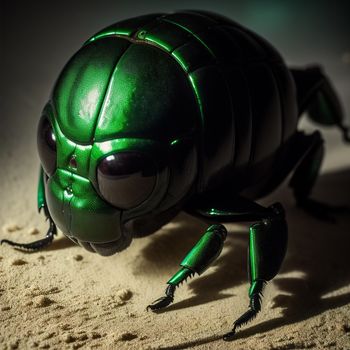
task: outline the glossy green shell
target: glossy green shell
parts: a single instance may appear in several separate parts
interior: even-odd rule
[[[49,210],[54,220],[65,233],[79,241],[102,243],[122,239],[125,232],[133,236],[151,233],[167,222],[181,209],[184,202],[191,194],[204,192],[233,177],[233,185],[240,190],[256,182],[259,176],[269,173],[279,149],[295,131],[296,115],[293,87],[289,73],[278,53],[261,38],[237,24],[220,16],[196,12],[182,12],[171,14],[154,14],[116,23],[91,37],[66,65],[58,79],[44,113],[52,122],[57,142],[57,172],[48,179],[46,187]],[[110,153],[136,151],[145,153],[156,161],[158,169],[157,181],[151,196],[137,207],[123,211],[108,204],[100,195],[96,175],[99,162]],[[78,162],[76,167],[70,166],[73,158]],[[267,129],[270,137],[265,138]]]
[[[85,45],[71,60],[62,74],[54,90],[53,99],[58,122],[64,135],[71,140],[80,144],[90,144],[118,138],[140,138],[156,140],[169,143],[188,132],[187,125],[193,123],[196,116],[196,108],[189,83],[176,63],[160,50],[148,45],[133,44],[127,40],[117,37],[102,37]]]

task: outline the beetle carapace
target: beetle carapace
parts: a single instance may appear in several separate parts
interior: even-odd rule
[[[349,142],[349,129],[344,125],[341,105],[329,80],[319,66],[288,69],[279,53],[263,38],[239,24],[217,14],[200,11],[184,11],[171,14],[154,14],[133,18],[111,25],[92,36],[66,64],[43,111],[38,128],[38,148],[42,165],[38,193],[38,205],[49,219],[50,227],[44,239],[26,245],[2,240],[19,248],[37,250],[51,243],[56,232],[56,225],[71,239],[88,250],[103,255],[110,255],[125,249],[135,236],[143,236],[152,233],[171,220],[181,209],[212,223],[200,240],[182,261],[180,270],[169,280],[165,295],[148,306],[154,311],[173,302],[175,288],[188,277],[205,271],[221,252],[227,234],[223,222],[254,221],[249,234],[249,309],[233,323],[233,330],[223,337],[231,341],[237,328],[255,317],[261,307],[261,295],[264,285],[276,275],[282,263],[287,248],[287,226],[282,205],[277,202],[266,209],[253,201],[269,193],[292,172],[290,184],[298,205],[313,214],[327,218],[326,207],[308,197],[316,179],[324,152],[321,134],[317,131],[309,135],[297,130],[298,120],[305,111],[312,120],[324,125],[335,125],[342,131],[345,141]]]

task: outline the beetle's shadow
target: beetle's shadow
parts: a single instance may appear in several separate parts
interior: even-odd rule
[[[350,214],[336,214],[336,224],[320,221],[311,217],[306,213],[295,207],[291,192],[285,185],[281,189],[263,201],[267,205],[277,201],[282,202],[286,210],[289,229],[289,240],[287,256],[280,272],[273,282],[281,293],[273,299],[274,307],[279,307],[283,309],[282,317],[264,322],[242,330],[236,335],[240,338],[247,337],[258,332],[265,332],[271,329],[310,318],[327,310],[345,305],[350,302],[350,293],[327,297],[330,293],[350,284],[350,274],[348,270],[348,258],[350,243]],[[233,295],[224,292],[233,287],[247,282],[246,261],[246,254],[248,243],[248,237],[240,232],[231,232],[225,244],[224,254],[218,259],[214,267],[200,277],[196,277],[188,283],[194,296],[186,300],[180,301],[170,306],[165,310],[170,311],[218,300]],[[206,225],[192,220],[185,216],[180,216],[174,225],[162,234],[155,236],[143,250],[141,262],[146,269],[154,264],[162,263],[164,270],[171,274],[177,267],[187,250],[191,248],[205,230]],[[314,189],[312,197],[330,204],[342,204],[350,206],[350,168],[321,175]],[[292,278],[284,274],[296,272]],[[232,306],[235,301],[232,297]],[[152,271],[151,267],[148,272]]]

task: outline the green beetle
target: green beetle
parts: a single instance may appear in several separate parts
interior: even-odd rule
[[[149,306],[153,311],[168,305],[173,301],[175,288],[190,276],[203,273],[221,252],[227,233],[222,223],[238,221],[256,221],[250,228],[249,258],[250,302],[248,311],[235,321],[232,331],[223,337],[231,341],[237,328],[255,317],[261,307],[261,295],[264,285],[278,273],[287,248],[287,227],[282,206],[278,203],[266,208],[253,201],[272,191],[296,168],[290,183],[298,205],[316,216],[327,218],[327,207],[310,199],[309,195],[318,173],[323,155],[323,141],[318,131],[308,136],[297,130],[298,119],[305,110],[314,121],[327,125],[337,125],[343,132],[345,141],[350,142],[349,129],[344,125],[342,109],[330,82],[319,67],[289,69],[277,51],[261,37],[227,18],[203,11],[185,11],[172,14],[154,14],[123,21],[106,28],[89,39],[67,64],[58,79],[40,120],[38,128],[38,148],[42,166],[38,194],[38,208],[43,210],[51,225],[45,239],[23,245],[6,240],[1,241],[20,248],[37,250],[51,243],[56,232],[56,225],[71,239],[88,250],[107,256],[125,249],[135,237],[151,234],[168,222],[182,209],[213,224],[183,260],[179,271],[169,280],[165,295]]]
[[[92,41],[74,56],[63,71],[53,91],[51,100],[46,107],[40,124],[38,137],[39,153],[45,173],[49,175],[47,197],[48,208],[54,222],[69,236],[89,248],[84,242],[90,242],[93,249],[103,255],[109,255],[128,247],[132,235],[144,235],[157,229],[166,222],[158,217],[172,217],[175,213],[175,208],[185,196],[194,181],[196,157],[194,149],[193,131],[196,127],[197,111],[190,84],[177,64],[160,50],[147,45],[131,45],[129,41],[121,38],[108,37]],[[47,140],[54,136],[55,142],[50,150]],[[183,162],[192,166],[181,173]],[[149,212],[155,213],[149,218]],[[121,225],[127,228],[122,230]]]

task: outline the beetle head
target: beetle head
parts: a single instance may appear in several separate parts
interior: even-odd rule
[[[54,221],[61,230],[74,241],[89,250],[96,251],[102,255],[111,255],[126,248],[130,243],[132,238],[147,235],[158,229],[178,213],[183,202],[190,193],[196,176],[197,156],[193,141],[188,138],[178,139],[166,145],[155,141],[138,139],[117,139],[83,146],[75,144],[64,137],[56,121],[45,113],[40,121],[38,129],[38,143],[39,153],[46,176],[46,198],[49,211]]]

